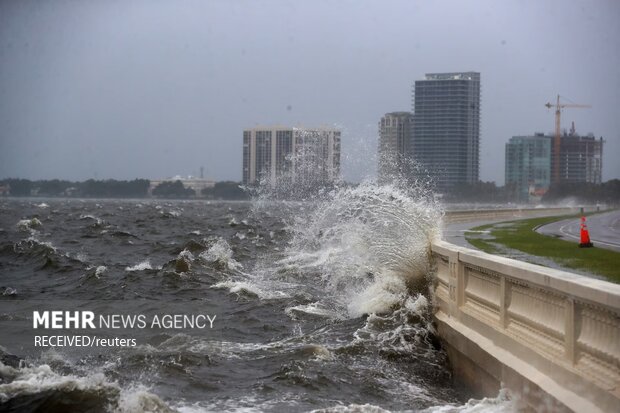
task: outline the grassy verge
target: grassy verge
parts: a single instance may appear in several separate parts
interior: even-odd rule
[[[578,248],[577,242],[571,242],[540,234],[535,231],[536,227],[552,222],[577,216],[563,216],[561,217],[545,217],[483,225],[472,229],[465,233],[465,237],[470,244],[488,253],[501,255],[503,247],[520,251],[530,255],[547,258],[561,266],[571,269],[578,269],[604,276],[611,282],[620,283],[620,253],[600,248]]]

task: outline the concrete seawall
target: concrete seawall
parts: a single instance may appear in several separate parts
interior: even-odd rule
[[[477,391],[479,395],[496,396],[501,384],[518,395],[537,411],[550,411],[605,412],[616,411],[620,405],[620,285],[488,254],[440,241],[432,243],[432,256],[437,272],[435,291],[437,329],[449,356],[456,378]]]

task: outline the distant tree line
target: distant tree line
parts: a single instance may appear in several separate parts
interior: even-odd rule
[[[90,180],[79,182],[60,180],[32,180],[11,178],[0,181],[0,194],[8,194],[12,196],[68,197],[101,198],[142,198],[150,196],[165,198],[188,198],[199,197],[216,200],[244,200],[249,198],[248,192],[242,188],[238,182],[229,181],[217,182],[212,188],[204,188],[198,195],[193,189],[184,187],[182,181],[164,181],[153,189],[149,195],[150,180],[144,179],[137,179],[129,181],[113,180]],[[580,202],[620,205],[620,179],[614,179],[601,184],[581,183],[553,184],[541,200],[546,203],[556,203],[572,197]],[[514,202],[518,199],[517,188],[513,184],[499,187],[493,182],[484,182],[480,181],[474,184],[464,184],[447,191],[444,196],[445,202],[499,203]]]
[[[25,179],[6,179],[0,183],[10,188],[9,192],[11,196],[32,196],[55,197],[63,196],[76,197],[125,198],[141,198],[147,196],[150,183],[147,179],[137,179],[130,181],[106,180],[95,180],[91,179],[83,182],[75,182],[57,179],[32,181]]]
[[[572,197],[579,202],[590,203],[602,203],[614,205],[620,204],[620,180],[614,179],[601,184],[585,183],[570,183],[552,184],[546,194],[543,196],[541,201],[545,203],[557,203]],[[495,203],[518,202],[518,195],[517,188],[513,183],[499,188],[494,182],[482,182],[480,181],[474,184],[466,184],[455,187],[444,195],[444,200],[448,202],[466,202]]]
[[[50,197],[114,198],[144,198],[151,195],[155,197],[180,199],[191,198],[199,196],[209,199],[237,200],[248,199],[248,194],[239,187],[239,183],[230,181],[218,182],[211,188],[206,188],[198,195],[192,188],[186,188],[181,181],[165,181],[156,186],[149,195],[150,180],[144,179],[137,179],[129,181],[115,180],[89,180],[81,182],[76,182],[64,180],[39,180],[33,181],[25,179],[8,178],[0,181],[0,194],[4,194],[19,197],[29,196]]]
[[[238,182],[228,181],[216,182],[213,188],[204,188],[202,191],[202,195],[208,199],[212,199],[233,200],[242,200],[249,199],[249,194],[245,190],[241,188]]]
[[[444,200],[451,202],[493,203],[499,203],[514,202],[517,198],[516,188],[513,184],[499,187],[493,182],[487,182],[479,181],[473,184],[463,184],[455,187],[445,193]]]
[[[153,190],[152,193],[153,196],[167,198],[187,198],[195,196],[195,191],[190,188],[185,188],[180,179],[175,181],[165,181],[156,186]]]

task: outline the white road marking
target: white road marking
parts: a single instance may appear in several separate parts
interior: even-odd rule
[[[569,227],[568,231],[570,231],[570,227],[576,223],[572,222],[564,225],[559,228],[560,233],[568,237],[578,240],[580,240],[580,237],[575,235],[570,232],[568,232],[565,230],[568,226]],[[602,241],[594,238],[591,238],[591,242],[606,245],[618,248],[620,248],[620,244],[618,243],[614,243]]]
[[[560,227],[559,231],[564,235],[578,240],[581,238],[569,232],[566,232],[564,228],[569,227],[574,224],[573,223],[569,223]]]

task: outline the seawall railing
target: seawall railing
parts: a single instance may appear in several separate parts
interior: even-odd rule
[[[489,395],[499,388],[500,383],[522,397],[531,406],[538,410],[542,406],[542,411],[567,410],[589,412],[616,411],[620,405],[620,285],[600,280],[493,255],[436,240],[431,247],[432,258],[436,269],[435,302],[438,332],[446,347],[456,374]]]
[[[541,216],[546,216],[572,214],[582,211],[589,212],[599,210],[598,206],[581,206],[577,207],[562,207],[540,208],[525,208],[495,209],[473,210],[447,210],[444,217],[444,223],[448,224],[466,222],[485,220],[494,220],[506,218],[509,219],[514,219]]]

